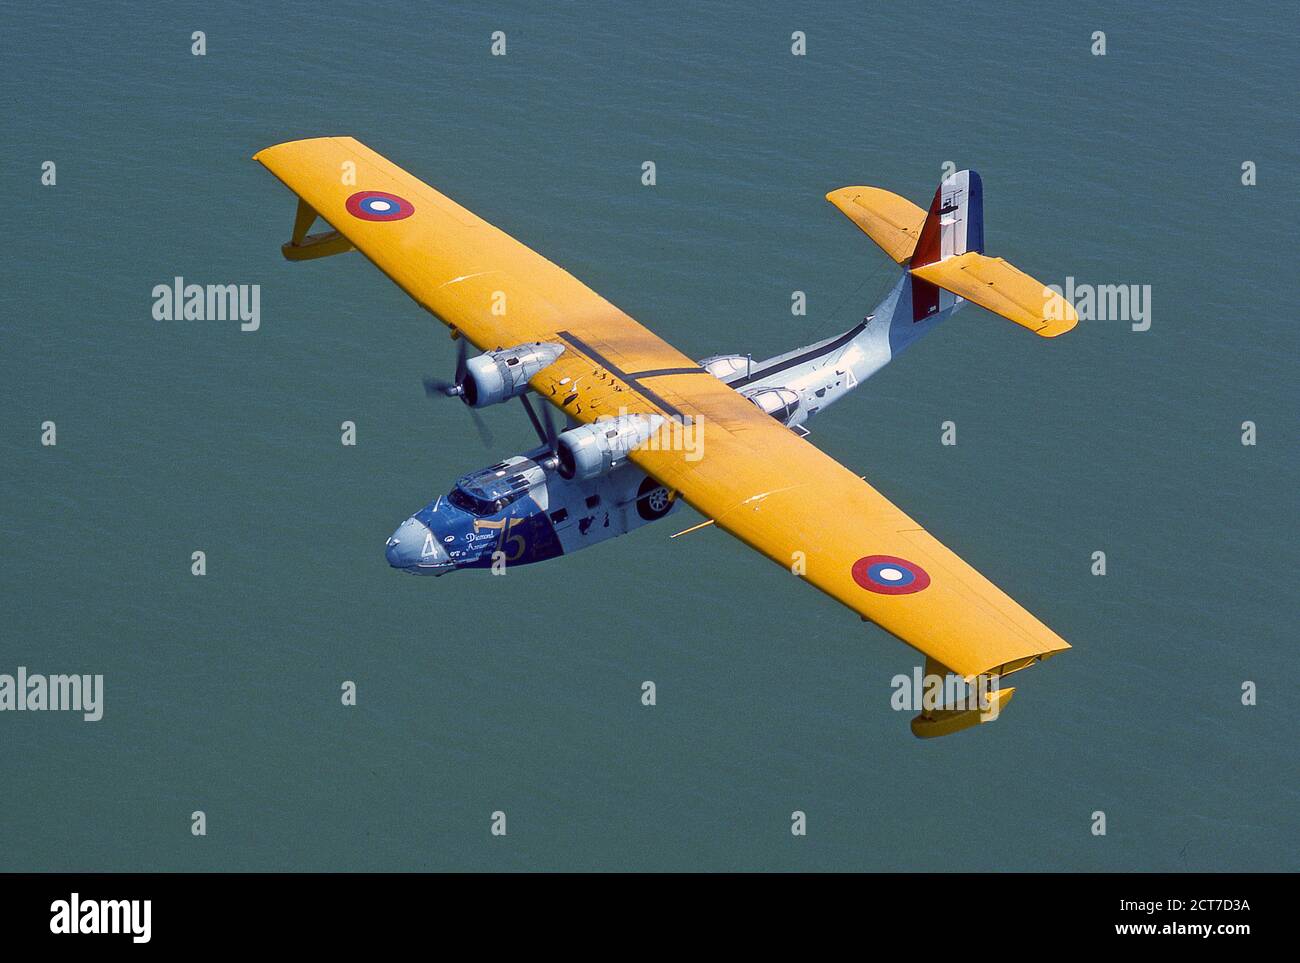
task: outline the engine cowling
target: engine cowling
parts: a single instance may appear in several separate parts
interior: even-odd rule
[[[460,386],[460,396],[468,406],[479,408],[503,402],[523,394],[528,388],[530,378],[554,362],[565,349],[564,344],[536,342],[484,353],[467,360]]]
[[[599,420],[593,423],[568,430],[559,435],[556,446],[559,473],[566,479],[588,480],[607,473],[618,467],[626,460],[628,453],[651,438],[665,420],[661,415],[630,414]]]

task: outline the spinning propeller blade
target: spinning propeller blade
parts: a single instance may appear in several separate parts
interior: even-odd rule
[[[467,359],[468,341],[462,337],[458,339],[456,364],[453,381],[426,376],[423,381],[426,397],[463,397],[464,391],[464,381],[467,370]],[[467,405],[473,424],[485,447],[491,447],[494,443],[493,437],[480,413],[472,407]]]
[[[430,377],[424,377],[423,382],[426,394],[430,397],[444,396],[449,397],[457,397],[463,395],[463,383],[467,368],[467,341],[461,337],[458,342],[456,367],[454,377],[452,381]]]

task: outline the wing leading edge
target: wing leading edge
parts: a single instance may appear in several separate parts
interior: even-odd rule
[[[340,236],[327,242],[339,251],[355,246],[410,296],[481,349],[539,340],[560,340],[569,350],[531,380],[536,391],[580,423],[625,413],[656,412],[669,416],[661,441],[632,453],[635,463],[737,538],[923,653],[938,667],[966,678],[1006,674],[1068,648],[1067,643],[856,475],[793,433],[556,265],[352,138],[321,138],[276,145],[254,156],[301,198],[295,241],[302,241],[317,214]],[[671,449],[669,426],[690,419],[699,421],[700,444],[694,453]],[[900,243],[910,232],[910,223],[896,234]]]

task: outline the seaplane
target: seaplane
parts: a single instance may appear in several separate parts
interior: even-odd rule
[[[458,348],[451,378],[425,380],[429,395],[459,399],[471,411],[519,399],[538,437],[538,446],[467,475],[402,521],[384,545],[387,564],[406,573],[436,577],[463,569],[503,570],[567,555],[670,516],[685,502],[707,519],[699,525],[720,528],[925,656],[925,672],[991,693],[973,705],[962,700],[922,706],[910,728],[919,738],[945,735],[995,720],[1015,689],[1000,680],[1070,648],[1066,642],[860,477],[811,444],[806,425],[970,301],[1047,339],[1066,333],[1078,322],[1071,303],[1004,260],[984,254],[982,181],[973,169],[944,176],[927,209],[879,187],[851,186],[831,191],[826,198],[900,266],[896,283],[872,313],[844,333],[759,362],[741,353],[694,359],[683,354],[557,265],[352,137],[322,137],[277,144],[253,156],[298,197],[294,226],[281,254],[295,263],[358,250],[424,309],[449,327]]]

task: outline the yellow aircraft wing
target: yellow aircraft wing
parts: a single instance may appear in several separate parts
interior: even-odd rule
[[[416,301],[483,350],[543,339],[563,328],[600,342],[603,337],[619,338],[619,349],[608,346],[620,359],[645,361],[647,368],[695,364],[555,264],[446,197],[352,137],[329,137],[289,142],[264,149],[254,156],[301,198],[295,237],[300,241],[317,214]],[[310,245],[289,243],[284,253],[296,260],[294,250],[311,251]]]
[[[771,418],[751,421],[746,411],[743,424],[720,429],[713,420],[705,421],[701,459],[691,464],[672,452],[648,450],[633,451],[632,459],[654,477],[680,492],[688,503],[758,551],[962,677],[1003,674],[1069,647],[1065,642],[866,482]],[[673,377],[681,395],[658,382],[659,393],[680,407],[731,414],[729,400],[710,393],[705,405],[699,385],[703,378]],[[754,406],[732,391],[739,404]]]
[[[300,197],[300,209],[286,257],[307,257],[314,242],[333,254],[355,246],[420,304],[483,350],[542,340],[565,344],[564,354],[530,381],[535,390],[580,423],[626,413],[658,413],[668,417],[662,432],[689,419],[700,424],[699,456],[653,443],[631,454],[639,466],[729,532],[856,612],[926,654],[938,668],[966,677],[1006,674],[1069,647],[1064,641],[855,474],[803,440],[553,263],[351,138],[323,138],[282,144],[262,150],[255,157]],[[317,214],[335,230],[314,240],[306,234]]]

